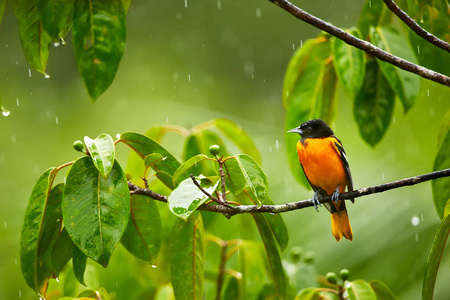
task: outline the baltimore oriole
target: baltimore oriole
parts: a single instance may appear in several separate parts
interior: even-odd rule
[[[306,122],[298,127],[287,132],[299,133],[301,137],[297,144],[297,149],[299,161],[308,180],[315,193],[313,198],[314,206],[318,211],[317,206],[322,206],[318,200],[318,195],[332,195],[332,202],[323,204],[331,214],[332,229],[332,233],[336,240],[340,241],[343,236],[352,241],[353,235],[352,230],[350,225],[344,200],[339,200],[339,193],[344,193],[347,186],[349,191],[353,190],[352,178],[346,154],[340,140],[336,137],[331,129],[325,122],[320,119],[314,119]]]

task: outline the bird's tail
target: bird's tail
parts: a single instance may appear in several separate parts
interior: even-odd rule
[[[345,205],[340,205],[338,207],[340,206],[340,210],[331,213],[332,233],[336,240],[339,242],[343,236],[349,240],[352,240],[353,236],[353,235]],[[341,199],[339,202],[342,201]]]

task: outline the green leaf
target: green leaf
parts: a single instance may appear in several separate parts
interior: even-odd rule
[[[191,178],[187,178],[179,184],[177,188],[173,190],[173,191],[168,198],[169,209],[177,216],[185,220],[187,220],[190,216],[198,207],[204,203],[209,199],[193,182]],[[210,194],[214,193],[220,181],[218,177],[214,177],[202,178],[196,177],[197,181],[204,190]]]
[[[131,4],[131,0],[122,0],[124,7],[125,13],[127,13]]]
[[[310,287],[302,290],[298,293],[295,299],[296,300],[317,300],[322,299],[321,295],[319,293],[316,288],[312,287]]]
[[[144,160],[144,164],[146,168],[151,168],[154,164],[159,162],[165,160],[165,157],[158,153],[153,153],[151,154],[146,156]]]
[[[378,1],[366,0],[363,7],[359,17],[358,26],[359,31],[360,30],[361,34],[364,39],[368,38],[369,34],[370,27],[374,27],[380,25],[390,23],[390,17],[392,14],[386,6],[382,1]]]
[[[392,292],[386,284],[378,280],[373,280],[369,282],[371,286],[377,297],[377,300],[396,300],[398,299]]]
[[[156,300],[175,300],[173,289],[172,285],[170,284],[165,284],[167,285],[159,286],[157,291],[156,294],[153,299]]]
[[[436,171],[445,169],[450,168],[450,155],[449,151],[450,147],[450,109],[443,119],[441,126],[439,135],[438,148],[434,161],[433,167],[433,171]],[[450,200],[450,177],[446,177],[442,178],[436,179],[431,182],[433,195],[433,199],[438,216],[442,219],[444,215],[444,208],[448,200]]]
[[[63,229],[54,244],[51,257],[53,267],[57,274],[61,272],[64,267],[73,256],[73,243],[70,237],[65,229]]]
[[[380,60],[379,64],[380,68],[390,85],[402,102],[405,113],[412,107],[419,92],[420,86],[420,77],[417,75],[394,66],[391,64]],[[370,28],[370,35],[372,43],[378,47],[392,54],[403,58],[412,63],[417,64],[417,60],[414,53],[409,45],[409,42],[405,36],[401,34],[394,28],[390,26]]]
[[[322,82],[322,92],[321,101],[318,101],[314,104],[316,105],[314,109],[315,113],[311,118],[319,118],[328,124],[332,124],[335,119],[337,108],[337,85],[338,81],[336,73],[334,67],[334,66],[331,62],[325,64],[323,77]]]
[[[66,28],[67,24],[71,19],[73,11],[74,4],[74,0],[39,0],[39,10],[42,16],[42,24],[45,29],[49,34],[54,39],[58,38],[60,33]]]
[[[91,98],[94,101],[110,86],[114,78],[124,51],[126,32],[125,13],[122,0],[111,0],[107,1],[99,0],[75,0],[73,19],[73,41],[76,61],[81,75]]]
[[[201,134],[189,134],[191,135],[187,136],[185,140],[183,153],[182,155],[183,161],[186,161],[193,157],[202,153],[203,151],[200,144],[202,137],[201,139]],[[204,165],[194,165],[192,168],[191,172],[194,174],[207,174],[204,169]]]
[[[101,134],[96,138],[94,140],[86,136],[84,138],[85,143],[86,147],[89,152],[94,164],[102,176],[106,179],[108,176],[113,166],[115,159],[115,148],[114,143],[110,135],[106,134]]]
[[[354,117],[358,126],[359,132],[361,136],[369,145],[374,146],[380,141],[386,132],[388,127],[391,122],[394,106],[395,95],[389,84],[383,75],[377,63],[373,58],[366,63],[366,73],[365,80],[361,89],[355,99],[353,110]]]
[[[205,160],[209,157],[203,154],[199,154],[193,157],[192,157],[180,166],[176,171],[173,176],[173,181],[174,183],[178,181],[179,181],[180,177],[184,175],[184,178],[182,177],[184,180],[188,170],[195,166],[200,162]]]
[[[132,254],[140,259],[153,263],[155,263],[161,244],[161,230],[162,224],[157,205],[154,200],[142,195],[131,195],[131,210],[130,219],[121,241],[122,245]]]
[[[239,270],[242,274],[242,278],[243,279],[239,280],[240,288],[239,290],[242,291],[243,299],[257,299],[260,293],[264,286],[266,273],[265,266],[262,262],[263,262],[265,258],[259,243],[253,241],[249,241],[243,240],[239,247]]]
[[[239,283],[236,277],[232,276],[230,276],[225,282],[224,287],[222,291],[222,295],[221,299],[234,300],[236,300],[247,299],[240,296],[241,295],[239,289]]]
[[[35,185],[31,194],[26,210],[20,241],[20,258],[22,273],[27,284],[38,293],[44,293],[46,288],[46,283],[48,279],[42,275],[42,270],[39,263],[39,256],[41,244],[42,232],[46,222],[46,209],[49,202],[51,187],[57,172],[57,168],[49,168],[40,176]]]
[[[24,54],[31,66],[42,74],[45,74],[51,43],[51,36],[44,30],[41,18],[41,14],[38,7],[40,0],[12,0],[11,3],[15,14],[18,20],[19,34]]]
[[[4,12],[6,1],[7,0],[0,0],[0,25],[1,25],[2,20]]]
[[[147,156],[153,153],[158,153],[166,159],[155,163],[151,167],[156,171],[161,171],[165,172],[170,175],[173,176],[175,172],[181,165],[176,158],[158,143],[151,139],[141,134],[133,132],[127,132],[120,135],[120,140],[126,144],[134,151],[143,159]]]
[[[331,41],[331,47],[334,59],[333,62],[339,81],[345,91],[352,97],[356,95],[360,89],[364,80],[366,59],[365,53],[361,50],[347,44],[341,40],[334,37]],[[361,39],[361,35],[358,29],[354,28],[347,30],[347,32]]]
[[[234,157],[231,157],[224,162],[224,171],[228,177],[226,182],[228,187],[233,194],[238,195],[243,191],[250,192],[255,196],[255,200],[257,200],[257,205],[261,205],[266,199],[268,195],[268,190],[269,186],[267,178],[264,172],[255,160],[249,156],[244,154],[241,154]]]
[[[173,177],[167,173],[162,171],[159,171],[155,173],[156,177],[163,183],[171,190],[172,190],[177,186],[174,184]]]
[[[84,275],[86,268],[87,257],[78,247],[74,246],[73,249],[73,268],[74,274],[78,282],[85,286],[86,286],[85,280],[84,279]]]
[[[129,192],[125,175],[117,161],[115,162],[107,179],[104,179],[95,167],[90,157],[82,157],[73,164],[66,178],[66,185],[63,195],[63,215],[65,223],[65,227],[75,244],[90,258],[106,267],[112,252],[117,244],[120,240],[129,220],[130,208]]]
[[[198,300],[203,299],[204,271],[205,235],[201,214],[197,213],[191,216],[186,222],[179,219],[175,226],[172,236],[170,265],[171,277],[175,298],[178,300]]]
[[[362,280],[355,280],[350,283],[350,287],[347,289],[349,297],[349,300],[377,300],[377,297],[374,291],[370,285],[366,281]]]
[[[262,213],[267,222],[280,247],[281,252],[284,252],[289,242],[289,236],[288,229],[282,216],[282,214],[278,214]],[[274,205],[274,203],[270,197],[267,197],[265,203],[267,205]]]
[[[220,130],[223,134],[239,147],[240,150],[244,153],[252,157],[257,163],[261,164],[261,157],[258,150],[256,146],[248,134],[238,125],[230,120],[223,118],[220,118],[210,121],[213,122],[215,127]]]
[[[277,247],[274,237],[270,228],[265,218],[260,214],[252,214],[253,218],[254,218],[261,236],[262,241],[263,241],[269,263],[269,266],[271,270],[270,275],[274,282],[277,292],[279,299],[286,299],[286,293],[287,281],[285,273],[283,267],[280,254]]]
[[[447,212],[450,212],[450,200],[446,202],[445,210],[447,213],[443,218],[441,223],[436,233],[427,261],[423,283],[422,294],[422,299],[433,299],[434,288],[437,275],[442,256],[450,231],[450,214]]]
[[[298,126],[309,119],[320,117],[322,110],[315,108],[320,108],[322,104],[323,95],[325,67],[327,63],[327,59],[331,53],[329,41],[325,37],[319,36],[317,39],[309,40],[302,47],[297,50],[288,65],[283,84],[283,104],[286,110],[285,127],[286,131]],[[306,188],[310,188],[309,184],[299,163],[296,148],[298,136],[291,133],[285,133],[286,148],[287,152],[289,165],[294,176],[297,181]]]

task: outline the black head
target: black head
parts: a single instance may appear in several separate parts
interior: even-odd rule
[[[311,138],[324,138],[329,137],[334,135],[334,133],[331,129],[325,122],[320,119],[314,119],[306,122],[302,124],[298,127],[288,131],[289,132],[298,133],[301,135],[302,139]]]

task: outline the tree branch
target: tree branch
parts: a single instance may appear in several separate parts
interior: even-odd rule
[[[450,53],[450,44],[438,38],[432,34],[428,32],[420,26],[402,10],[398,7],[394,1],[390,0],[383,0],[387,7],[400,19],[409,27],[419,36],[423,38],[432,44]]]
[[[279,205],[263,205],[259,207],[256,205],[252,205],[230,206],[209,204],[209,205],[204,204],[199,207],[198,210],[222,213],[228,216],[245,213],[260,213],[264,212],[275,213],[281,213],[313,206],[314,205],[312,199],[311,199],[287,203]],[[423,182],[444,177],[450,177],[450,169],[446,169],[396,181],[375,186],[360,189],[345,193],[341,193],[339,197],[340,200],[347,200],[353,198],[357,198],[371,194],[378,193],[401,187],[414,185]],[[168,197],[154,192],[148,189],[143,189],[128,181],[128,184],[131,194],[136,194],[145,195],[158,201],[167,202]],[[323,203],[330,202],[331,196],[320,197],[318,202]]]
[[[450,77],[444,75],[415,64],[408,61],[397,56],[395,56],[375,46],[367,41],[358,38],[348,33],[343,30],[328,23],[302,10],[288,1],[286,0],[268,0],[271,2],[290,13],[295,17],[342,40],[343,41],[348,44],[364,51],[369,54],[374,56],[381,60],[389,63],[402,69],[413,73],[425,78],[442,84],[450,87]]]

